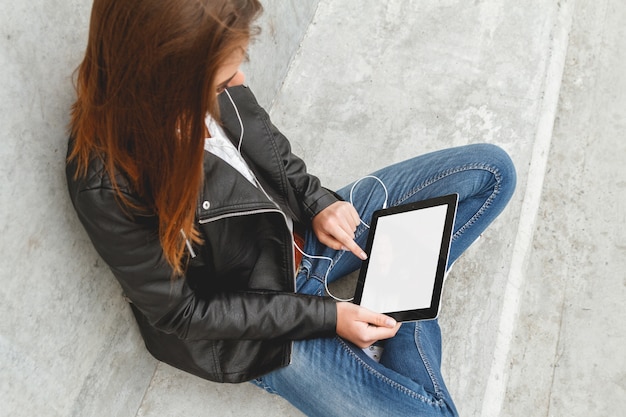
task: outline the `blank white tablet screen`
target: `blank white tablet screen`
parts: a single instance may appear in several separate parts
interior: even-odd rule
[[[360,305],[377,312],[385,313],[430,308],[443,235],[447,209],[446,204],[427,208],[379,217],[372,246]]]

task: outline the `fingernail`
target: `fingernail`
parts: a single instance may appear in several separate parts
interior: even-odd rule
[[[390,318],[386,320],[386,325],[389,327],[394,327],[396,325],[396,321]]]
[[[362,260],[366,260],[367,258],[367,254],[365,252],[361,252],[360,257]]]

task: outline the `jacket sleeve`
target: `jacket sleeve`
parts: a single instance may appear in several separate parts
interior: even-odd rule
[[[288,140],[271,122],[268,114],[264,111],[265,119],[273,137],[276,143],[277,148],[281,154],[284,169],[290,185],[294,191],[301,209],[311,218],[330,205],[339,200],[338,195],[321,186],[319,179],[315,176],[307,172],[306,165],[302,159],[292,153],[290,144]]]
[[[216,294],[209,299],[200,299],[183,279],[173,279],[172,271],[164,258],[158,237],[155,217],[130,216],[121,209],[112,189],[98,188],[76,190],[76,185],[70,181],[70,193],[78,215],[97,251],[109,266],[121,285],[125,294],[155,328],[167,333],[173,333],[182,339],[243,339],[254,340],[280,338],[290,340],[335,335],[336,317],[336,307],[333,301],[325,298],[287,293],[265,292],[260,291]]]
[[[323,187],[317,177],[307,172],[306,165],[302,159],[292,153],[290,142],[272,123],[268,114],[258,103],[250,89],[245,86],[236,86],[228,89],[228,95],[220,95],[221,114],[226,130],[230,132],[233,137],[238,138],[241,132],[238,117],[245,121],[245,130],[242,141],[241,148],[244,155],[256,171],[266,176],[269,183],[277,187],[279,194],[273,196],[278,198],[285,197],[284,203],[291,208],[297,208],[297,212],[303,213],[306,220],[310,220],[321,211],[333,203],[341,199],[338,195]],[[232,101],[225,98],[231,97]]]

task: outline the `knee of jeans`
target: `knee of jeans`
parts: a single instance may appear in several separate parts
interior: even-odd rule
[[[480,166],[481,166],[493,176],[489,182],[494,186],[500,199],[509,200],[515,190],[517,178],[515,166],[509,154],[503,149],[496,145],[485,143],[468,145],[469,149],[468,151],[473,155],[472,159]],[[492,181],[495,181],[495,185]]]
[[[502,192],[511,192],[515,189],[517,178],[516,170],[513,160],[507,152],[499,146],[491,144],[479,144],[481,155],[484,155],[485,162],[496,169],[499,175],[499,181]]]

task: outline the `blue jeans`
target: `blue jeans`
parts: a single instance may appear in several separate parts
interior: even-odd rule
[[[384,341],[384,351],[379,363],[369,358],[361,349],[338,337],[295,341],[290,365],[268,374],[252,382],[272,393],[279,394],[308,416],[454,416],[458,414],[441,375],[441,335],[437,320],[404,323],[395,337]],[[444,150],[417,157],[385,168],[372,174],[381,179],[388,189],[388,207],[453,193],[459,193],[459,200],[449,262],[449,266],[471,245],[504,208],[511,197],[515,188],[516,176],[512,161],[504,151],[494,145],[478,144]],[[320,243],[312,232],[307,231],[304,253],[330,257],[335,261],[327,279],[331,282],[358,269],[362,262],[349,252],[332,250]],[[296,280],[297,292],[322,296],[324,292],[324,278],[330,263],[326,260],[311,259],[304,256]],[[353,203],[363,220],[368,224],[373,212],[381,208],[385,199],[385,191],[375,179],[364,179],[354,188]],[[356,241],[365,248],[368,229],[363,224],[356,231]],[[337,192],[349,202],[351,185]]]

